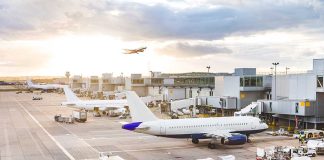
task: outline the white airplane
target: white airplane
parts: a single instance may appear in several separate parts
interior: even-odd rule
[[[118,100],[80,100],[71,89],[66,86],[66,87],[63,88],[64,90],[67,101],[68,102],[62,102],[61,106],[66,106],[74,108],[90,110],[94,110],[95,106],[96,107],[101,111],[110,111],[114,110],[115,111],[114,114],[118,114],[117,113],[121,114],[125,113],[126,109],[123,107],[128,106],[127,101],[126,99]]]
[[[31,80],[27,80],[27,88],[29,89],[33,89],[48,90],[53,90],[57,89],[62,88],[67,85],[53,84],[34,84]]]
[[[250,134],[258,133],[264,131],[268,128],[267,124],[263,123],[259,118],[246,116],[230,117],[201,118],[175,119],[158,119],[145,105],[138,97],[135,92],[130,91],[126,92],[126,97],[129,104],[130,113],[132,118],[132,123],[124,124],[121,128],[128,130],[152,135],[164,137],[177,138],[192,138],[192,143],[196,144],[199,143],[199,139],[211,139],[211,141],[207,146],[212,149],[217,148],[215,143],[217,139],[220,139],[222,144],[243,144],[247,142]]]
[[[147,47],[139,47],[141,48],[133,49],[124,49],[125,53],[123,54],[139,54],[139,52],[144,52],[145,49],[147,49]]]

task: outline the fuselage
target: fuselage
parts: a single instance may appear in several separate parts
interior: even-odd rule
[[[178,138],[191,138],[194,136],[199,136],[196,138],[204,138],[204,134],[219,130],[226,130],[231,133],[252,134],[261,132],[267,129],[269,127],[264,123],[260,119],[255,117],[242,116],[240,117],[226,117],[204,118],[198,118],[178,119],[162,120],[143,122],[137,122],[138,126],[133,128],[129,128],[129,130],[134,130],[134,131],[153,135],[160,136]],[[122,128],[126,129],[125,127]]]
[[[38,84],[32,84],[34,85],[29,85],[28,88],[31,89],[36,89],[51,90],[58,89],[63,87],[63,85],[53,84],[40,85]]]
[[[124,108],[126,105],[127,107],[127,100],[81,100],[83,101],[67,102],[63,102],[62,105],[65,105],[69,107],[77,108],[81,108],[89,110],[93,110],[95,108],[93,107],[98,107],[100,111],[101,110],[107,110],[111,109]]]

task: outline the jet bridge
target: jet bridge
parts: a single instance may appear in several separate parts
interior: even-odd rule
[[[242,116],[247,115],[252,113],[253,115],[253,113],[256,114],[261,114],[262,110],[262,102],[252,102],[251,104],[241,109],[240,111],[234,112],[234,116]]]
[[[232,110],[236,110],[237,106],[237,100],[235,97],[221,96],[218,97],[214,96],[201,96],[196,98],[196,105],[210,106],[216,109]],[[185,99],[181,100],[171,101],[171,109],[173,112],[177,112],[179,110],[185,109],[189,109],[190,106],[194,106],[195,102],[195,98],[188,98],[190,99]]]

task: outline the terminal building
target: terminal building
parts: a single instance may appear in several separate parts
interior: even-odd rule
[[[74,75],[70,80],[70,86],[73,90],[78,89],[86,88],[86,82],[83,81],[83,77],[80,75]]]
[[[102,77],[99,82],[99,91],[108,92],[120,91],[124,90],[125,82],[124,78],[123,76],[113,77],[113,74],[111,73],[106,73],[102,74]]]
[[[294,74],[281,74],[274,76],[271,74],[256,74],[256,68],[236,68],[232,74],[228,73],[212,73],[202,72],[180,73],[174,73],[170,74],[158,72],[151,72],[150,76],[144,77],[140,74],[134,74],[126,78],[122,76],[116,77],[109,73],[103,74],[101,78],[97,77],[90,77],[90,82],[80,76],[74,76],[69,80],[73,89],[77,88],[90,89],[94,91],[112,92],[116,91],[129,90],[135,91],[140,96],[150,96],[163,95],[163,99],[167,101],[171,101],[187,99],[197,97],[201,98],[201,104],[206,105],[213,104],[216,108],[224,107],[230,109],[240,110],[254,102],[258,102],[259,106],[259,113],[263,116],[290,122],[294,124],[295,120],[298,119],[298,125],[304,128],[320,128],[319,124],[324,124],[324,59],[313,59],[313,70],[304,73]]]
[[[313,70],[306,72],[308,73],[293,74],[281,75],[277,75],[272,81],[272,89],[273,94],[278,96],[273,96],[271,100],[260,100],[262,107],[262,112],[266,115],[271,115],[279,119],[284,120],[288,120],[290,124],[297,122],[297,126],[303,128],[316,128],[320,129],[324,127],[324,90],[323,86],[324,66],[324,59],[313,59]]]
[[[237,101],[235,108],[238,110],[245,107],[254,102],[260,99],[268,99],[271,97],[271,93],[272,75],[256,75],[256,68],[236,68],[234,74],[231,76],[221,76],[215,77],[215,91],[214,96],[221,96],[236,97]]]

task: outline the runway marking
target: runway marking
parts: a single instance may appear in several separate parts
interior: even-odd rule
[[[12,154],[11,151],[9,147],[10,143],[9,144],[9,139],[7,131],[7,124],[4,125],[6,125],[4,129],[5,144],[6,145],[5,149],[6,153],[8,153],[7,157],[8,156],[9,158]],[[0,160],[1,160],[1,151],[0,153]]]
[[[73,136],[78,139],[82,141],[81,142],[85,144],[86,146],[90,147],[90,149],[97,153],[99,153],[99,151],[97,150],[85,141],[81,139],[75,134],[61,124],[60,123],[56,123],[70,133],[69,135]],[[39,108],[34,108],[39,112],[43,112],[38,109]],[[50,117],[46,115],[47,118],[50,119]]]
[[[91,138],[79,138],[82,140],[96,140],[111,139],[117,139],[117,141],[119,137],[100,137],[96,138],[95,137]],[[123,139],[127,138],[140,139],[146,138],[144,139],[156,138],[152,136],[133,136],[131,137],[122,137]]]
[[[17,102],[22,109],[27,113],[40,128],[52,139],[55,143],[63,152],[70,160],[75,160],[75,159],[61,144],[46,130],[33,115],[18,101]]]
[[[81,142],[85,144],[85,145],[89,147],[95,152],[99,153],[100,152],[85,141],[84,140],[80,138],[72,132],[62,125],[61,124],[57,124],[59,125],[66,130],[73,136],[78,139],[82,141]]]
[[[153,148],[142,149],[132,150],[128,150],[112,151],[107,151],[111,153],[115,153],[130,152],[135,152],[150,151],[165,150],[180,149],[196,148],[198,146],[188,146],[184,147],[175,147],[159,148],[151,149]]]

